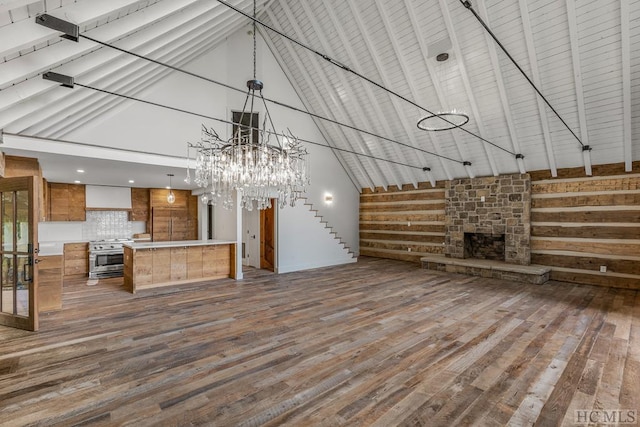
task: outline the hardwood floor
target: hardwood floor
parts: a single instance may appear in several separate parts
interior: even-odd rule
[[[46,425],[209,425],[224,426],[293,425],[459,426],[584,425],[575,423],[576,410],[640,410],[640,292],[552,282],[539,286],[420,270],[415,264],[363,257],[356,264],[278,275],[257,270],[246,272],[244,282],[230,279],[143,291],[134,295],[123,291],[121,279],[107,279],[88,287],[85,281],[64,284],[63,311],[41,316],[41,332],[30,333],[0,326],[0,426]]]

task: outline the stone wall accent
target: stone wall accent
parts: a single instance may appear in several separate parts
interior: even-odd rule
[[[505,262],[515,264],[530,265],[530,219],[531,197],[531,180],[529,174],[512,174],[491,177],[456,179],[446,182],[445,193],[445,256],[455,258],[464,258],[464,233],[482,233],[505,236]]]

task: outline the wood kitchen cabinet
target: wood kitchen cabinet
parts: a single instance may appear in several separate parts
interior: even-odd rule
[[[231,277],[236,278],[236,271],[235,264],[236,260],[235,243],[227,241],[202,240],[165,243],[161,242],[124,244],[124,287],[134,294],[137,290],[163,286],[183,284]]]
[[[173,190],[176,198],[175,203],[169,204],[166,199],[169,190],[157,189],[151,189],[149,193],[151,214],[150,222],[151,224],[150,231],[153,241],[163,241],[196,240],[198,235],[198,197],[190,195],[190,191],[184,190]]]
[[[147,188],[131,188],[131,200],[132,208],[130,216],[130,221],[143,221],[147,222],[147,229],[150,215],[150,190]]]
[[[50,206],[48,217],[50,221],[86,221],[86,206],[85,185],[81,184],[73,184],[49,183],[48,188],[48,194]]]
[[[88,243],[64,243],[64,274],[65,278],[70,277],[86,277],[89,271],[88,258]]]
[[[152,223],[151,232],[153,241],[166,241],[189,240],[194,240],[196,236],[194,231],[193,220],[189,220],[189,213],[188,209],[182,208],[175,208],[171,209],[161,208],[153,208],[152,213]]]
[[[38,266],[38,312],[45,312],[55,310],[60,310],[62,307],[63,269],[63,255],[53,255],[51,256],[40,256]]]

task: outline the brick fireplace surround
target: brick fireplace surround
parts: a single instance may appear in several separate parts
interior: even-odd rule
[[[446,183],[445,200],[445,257],[464,258],[464,233],[482,233],[494,236],[504,235],[504,261],[511,264],[530,265],[530,224],[531,182],[529,174],[513,174],[494,177],[455,179]]]

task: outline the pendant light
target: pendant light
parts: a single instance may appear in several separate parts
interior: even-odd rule
[[[172,184],[172,177],[175,175],[173,174],[167,174],[167,175],[169,178],[169,186],[166,188],[170,191],[169,192],[167,196],[167,201],[169,204],[173,204],[175,201],[175,195],[173,191],[172,192],[172,187],[171,182]]]

